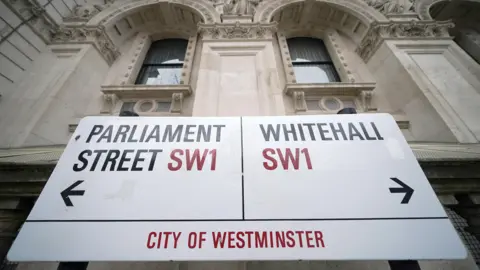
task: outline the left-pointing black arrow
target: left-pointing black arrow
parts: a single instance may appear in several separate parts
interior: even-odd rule
[[[73,206],[72,202],[69,197],[70,196],[83,196],[85,192],[85,190],[72,190],[79,185],[85,181],[81,180],[78,180],[60,193],[61,196],[66,206],[70,207]]]

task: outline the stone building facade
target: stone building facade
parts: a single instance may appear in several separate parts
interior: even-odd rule
[[[480,261],[480,38],[480,0],[86,0],[0,0],[0,254],[4,257],[79,120],[91,115],[118,115],[123,111],[133,111],[142,116],[251,116],[332,114],[345,107],[354,107],[361,113],[387,112],[394,116],[469,250],[469,258],[459,261],[421,261],[421,269],[476,269]],[[312,262],[132,263],[90,262],[89,269],[390,269],[386,261],[362,262]],[[4,261],[4,269],[57,269],[58,263],[15,263]]]

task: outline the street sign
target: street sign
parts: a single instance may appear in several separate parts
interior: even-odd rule
[[[8,254],[10,261],[97,261],[300,260],[384,260],[461,259],[466,257],[466,250],[392,117],[387,114],[342,115],[273,117],[187,118],[155,118],[86,117],[79,125]]]

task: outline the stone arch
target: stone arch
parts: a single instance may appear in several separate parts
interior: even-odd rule
[[[420,19],[425,20],[433,20],[433,19],[430,13],[430,8],[434,5],[441,2],[450,2],[453,0],[418,0],[415,4],[415,9],[419,15]],[[461,1],[469,2],[480,3],[480,0],[463,0]]]
[[[289,5],[297,3],[306,2],[315,2],[326,3],[341,9],[345,10],[359,18],[361,21],[367,25],[375,21],[389,21],[386,17],[378,11],[371,7],[361,0],[281,0],[264,0],[258,7],[255,14],[254,21],[257,22],[262,22],[266,23],[271,21],[274,14],[281,9]]]
[[[167,3],[181,6],[186,9],[188,9],[197,14],[201,17],[204,23],[215,23],[221,21],[220,16],[211,3],[206,0],[139,0],[141,1],[129,2],[123,2],[119,5],[113,5],[94,16],[87,24],[90,25],[99,25],[107,26],[114,22],[125,15],[140,9],[160,3]]]

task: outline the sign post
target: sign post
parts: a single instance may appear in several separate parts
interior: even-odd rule
[[[413,154],[392,117],[386,114],[360,114],[339,116],[191,118],[89,117],[82,120],[8,254],[10,261],[205,261],[228,260],[388,260],[461,259],[466,257],[465,249]]]

